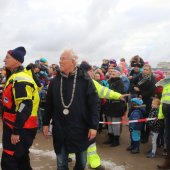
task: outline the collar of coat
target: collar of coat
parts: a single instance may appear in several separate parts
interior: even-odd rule
[[[77,77],[82,77],[87,80],[91,79],[87,72],[82,69],[83,68],[77,67]],[[75,71],[71,73],[68,75],[65,74],[59,71],[58,70],[57,75],[60,75],[66,78],[68,78],[75,75]]]

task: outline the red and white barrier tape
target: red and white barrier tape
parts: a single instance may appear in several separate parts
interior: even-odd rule
[[[118,122],[98,122],[101,124],[126,124],[138,122],[145,122],[157,119],[158,118],[142,118],[144,119],[133,120],[127,121],[129,120],[125,120]]]

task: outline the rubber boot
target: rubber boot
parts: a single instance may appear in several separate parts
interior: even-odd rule
[[[107,140],[102,144],[111,144],[112,143],[114,139],[114,135],[109,133],[108,136],[108,140]]]
[[[110,146],[113,147],[119,146],[120,145],[119,140],[119,136],[114,136],[114,139]]]

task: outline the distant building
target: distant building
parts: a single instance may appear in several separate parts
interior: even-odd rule
[[[160,62],[157,64],[157,68],[163,68],[170,69],[170,62]]]
[[[165,72],[166,73],[168,71],[170,71],[170,62],[160,62],[158,63],[156,68],[153,68],[153,70],[158,70],[159,69]]]

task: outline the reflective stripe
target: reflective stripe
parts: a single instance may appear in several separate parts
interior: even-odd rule
[[[6,150],[8,149],[3,149],[3,153],[4,152],[12,156],[14,155],[14,151]]]
[[[46,109],[40,108],[40,110],[44,110]]]
[[[161,95],[163,96],[161,97],[170,96],[170,93],[166,93]]]
[[[100,166],[101,164],[100,158],[96,151],[96,143],[94,143],[90,145],[87,150],[87,162],[91,168],[95,169],[96,168]]]
[[[27,128],[28,129],[33,128],[37,128],[37,116],[30,116],[25,123],[23,128]]]
[[[22,81],[26,81],[24,80],[28,81],[31,81],[32,79],[28,77],[17,77],[13,80],[16,81],[21,80]]]
[[[102,87],[102,88],[99,94],[99,97],[103,96],[105,88],[106,87]]]
[[[170,104],[170,100],[164,100],[160,103],[164,104],[162,103],[166,104]]]
[[[6,119],[12,122],[15,122],[16,118],[16,114],[12,114],[7,112],[4,112],[3,117],[3,119]]]
[[[94,144],[91,144],[88,148],[94,147],[95,146],[96,148],[96,143],[92,143]]]
[[[109,100],[109,97],[111,90],[109,89],[108,88],[105,98],[108,98]]]
[[[93,151],[91,152],[87,152],[88,157],[89,156],[97,153],[95,152],[97,151]]]

